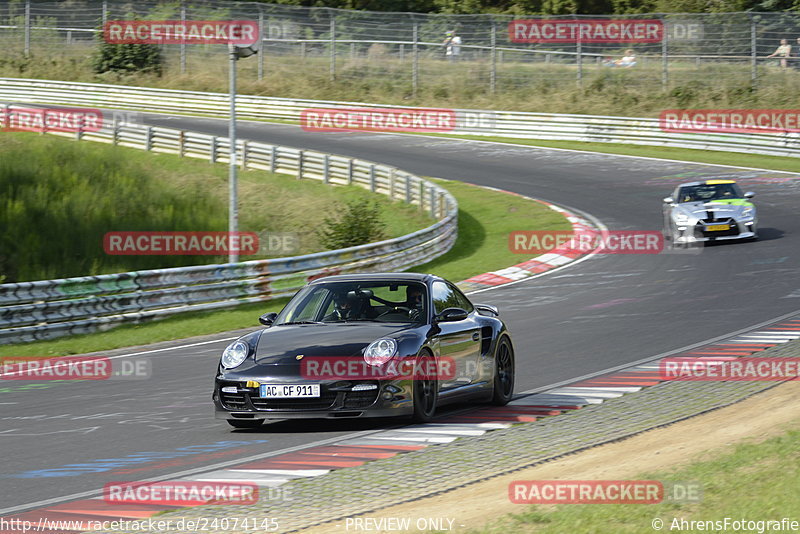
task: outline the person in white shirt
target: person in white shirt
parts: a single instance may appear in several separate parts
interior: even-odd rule
[[[459,59],[460,55],[462,40],[460,36],[454,31],[448,31],[446,34],[446,38],[444,42],[445,50],[445,54],[448,60],[455,61]]]

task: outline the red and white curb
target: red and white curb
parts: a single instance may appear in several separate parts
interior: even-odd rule
[[[315,446],[189,477],[174,480],[216,483],[252,483],[266,490],[279,487],[295,479],[321,476],[335,470],[347,468],[417,450],[433,445],[450,443],[461,437],[479,436],[493,430],[507,428],[514,424],[527,423],[619,397],[662,382],[658,359],[650,362],[518,398],[504,407],[488,406],[468,412],[443,417],[432,423],[391,429],[327,445]],[[53,505],[2,518],[8,526],[12,520],[29,521],[40,532],[53,534],[88,530],[88,526],[98,521],[145,520],[167,510],[176,510],[178,506],[146,504],[111,504],[98,497]],[[783,343],[800,339],[800,318],[792,318],[674,355],[708,359],[708,363],[728,360],[751,355]],[[58,528],[38,524],[45,517],[50,525],[61,522]],[[0,533],[13,533],[19,529],[0,529]]]
[[[485,273],[474,276],[457,284],[463,291],[468,292],[498,286],[525,279],[565,265],[592,253],[570,248],[565,245],[554,250],[513,266],[499,270]],[[490,187],[483,187],[488,189],[527,199],[544,205],[551,209],[560,213],[572,224],[572,233],[579,234],[596,233],[600,231],[592,222],[563,208],[552,203],[496,188]]]

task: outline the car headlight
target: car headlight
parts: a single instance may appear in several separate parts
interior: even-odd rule
[[[681,225],[686,224],[689,222],[689,216],[683,213],[679,213],[681,212],[675,214],[674,218],[676,223]]]
[[[397,352],[397,344],[395,340],[390,338],[382,338],[371,343],[364,352],[364,360],[369,364],[375,366],[382,365],[391,359]]]
[[[742,217],[749,218],[754,216],[755,211],[753,207],[745,207],[741,214]]]
[[[249,352],[249,348],[247,344],[241,341],[235,341],[227,347],[223,352],[221,359],[222,366],[228,369],[234,368],[240,365],[247,357]]]

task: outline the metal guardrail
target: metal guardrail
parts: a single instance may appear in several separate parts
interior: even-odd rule
[[[780,156],[800,156],[800,134],[792,132],[753,134],[737,133],[666,132],[662,130],[658,119],[480,110],[455,110],[457,127],[451,133],[486,136],[646,145],[738,152]],[[228,117],[228,95],[219,93],[180,91],[176,90],[26,79],[0,78],[0,100],[122,109],[142,112],[192,114]],[[310,108],[345,109],[349,108],[404,109],[409,107],[349,102],[289,99],[246,95],[238,95],[237,100],[237,115],[244,119],[299,122],[301,111]]]
[[[23,342],[102,330],[118,323],[151,320],[183,312],[216,309],[292,295],[309,280],[323,275],[353,272],[401,270],[436,258],[451,248],[457,236],[457,202],[451,194],[430,181],[390,166],[308,150],[245,141],[237,144],[238,160],[243,167],[288,174],[333,185],[355,184],[395,200],[417,205],[431,214],[438,222],[422,230],[397,238],[359,246],[301,256],[227,264],[204,265],[52,280],[2,284],[0,290],[0,343]],[[218,162],[228,162],[230,146],[229,139],[167,128],[113,123],[96,132],[50,133]]]

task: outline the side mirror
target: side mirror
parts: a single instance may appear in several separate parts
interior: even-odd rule
[[[745,198],[751,198],[755,196],[755,193],[753,192],[745,192],[744,195]]]
[[[499,311],[497,307],[492,305],[484,304],[475,304],[475,308],[477,309],[479,313],[484,312],[488,313],[496,317],[499,316]]]
[[[672,204],[674,203],[674,199],[671,197],[665,197],[663,200],[664,203],[668,204]]]
[[[274,312],[270,312],[262,315],[259,318],[259,322],[263,325],[267,326],[271,326],[277,317],[278,314]]]
[[[460,308],[447,308],[435,317],[436,322],[454,322],[461,321],[467,319],[469,313],[465,310]]]

